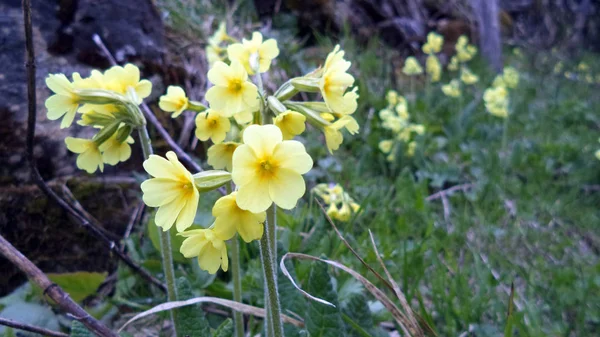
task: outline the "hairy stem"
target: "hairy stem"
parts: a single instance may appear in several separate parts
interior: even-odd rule
[[[242,280],[240,261],[240,244],[239,239],[236,235],[231,241],[231,268],[233,283],[233,298],[235,302],[242,303],[242,285],[241,278]],[[243,317],[242,313],[238,311],[234,311],[235,335],[237,337],[244,337],[244,324]],[[230,194],[232,191],[232,183],[226,184],[227,193]]]
[[[167,295],[168,301],[177,301],[177,296],[175,280],[175,276],[171,244],[171,240],[169,231],[164,231],[159,229],[161,257],[162,257],[162,263],[167,285]],[[145,126],[137,128],[145,160],[146,158],[146,161],[153,152],[150,138],[148,134],[147,128]],[[175,336],[177,336],[175,320],[176,313],[175,310],[170,310]]]
[[[265,224],[266,228],[263,236],[260,241],[260,253],[262,262],[266,288],[265,289],[268,301],[266,301],[265,305],[267,313],[267,327],[267,336],[283,337],[283,325],[281,319],[281,309],[280,305],[276,279],[276,270],[274,263],[273,250],[272,252],[269,235],[271,231],[269,227],[272,226],[274,227],[274,223],[270,223],[268,218]],[[275,209],[276,205],[272,205],[266,214],[274,214],[271,209]],[[271,331],[271,335],[268,334]]]

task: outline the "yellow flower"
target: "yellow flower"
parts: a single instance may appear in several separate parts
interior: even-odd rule
[[[127,64],[124,66],[113,66],[104,73],[104,77],[107,89],[111,90],[124,95],[128,92],[129,88],[132,88],[135,92],[137,100],[135,104],[141,104],[142,100],[150,95],[152,87],[152,83],[147,80],[140,80],[140,72],[138,67],[132,64]]]
[[[274,123],[281,131],[283,135],[283,139],[288,140],[292,139],[297,135],[301,134],[305,129],[305,125],[306,117],[298,112],[288,110],[278,115],[274,120]]]
[[[331,203],[328,208],[327,211],[327,215],[331,218],[333,219],[337,219],[339,212],[339,211],[335,203]]]
[[[227,35],[226,22],[222,21],[219,25],[218,29],[215,32],[209,39],[208,42],[211,45],[218,45],[222,42],[230,38],[228,34]]]
[[[505,67],[503,71],[503,80],[507,88],[513,89],[517,87],[520,79],[519,73],[518,72],[515,68],[511,67]]]
[[[579,63],[577,67],[577,70],[581,72],[587,72],[589,69],[589,65],[583,61]]]
[[[459,68],[459,62],[457,56],[452,56],[452,57],[447,67],[450,71],[457,71]]]
[[[493,115],[498,117],[505,118],[508,116],[508,92],[505,87],[501,86],[486,89],[484,93],[484,98],[486,109]]]
[[[465,84],[470,85],[477,83],[479,79],[479,77],[472,72],[466,67],[463,67],[461,71],[461,76],[460,78]]]
[[[494,78],[494,79],[492,83],[492,87],[496,88],[497,87],[506,87],[506,85],[504,81],[504,78],[501,73]]]
[[[461,95],[460,81],[456,80],[458,79],[452,79],[449,84],[442,85],[441,89],[444,94],[449,97],[460,97]]]
[[[312,167],[313,163],[312,158],[307,154],[303,144],[293,140],[284,140],[280,129],[273,125],[250,125],[244,131],[243,138],[244,144],[237,148],[233,156],[232,180],[238,186],[237,203],[240,208],[256,213],[264,211],[274,203],[278,206],[285,209],[291,209],[296,206],[297,201],[305,192],[305,184],[301,175],[307,173]]]
[[[229,119],[220,112],[210,109],[205,112],[199,113],[195,119],[196,127],[195,134],[198,139],[202,141],[206,141],[210,138],[215,144],[221,143],[226,137],[227,132],[230,130],[231,125]]]
[[[110,165],[115,165],[120,162],[123,162],[130,158],[131,154],[131,148],[129,144],[133,144],[134,142],[133,138],[129,136],[124,142],[120,142],[117,138],[117,133],[116,133],[106,141],[99,146],[99,148],[102,153],[103,162]]]
[[[141,184],[141,188],[143,193],[143,200],[147,206],[159,208],[156,214],[155,223],[165,231],[169,230],[175,222],[178,233],[191,226],[195,217],[199,200],[199,193],[194,183],[194,179],[192,175],[179,161],[175,153],[169,150],[166,155],[167,159],[161,157],[156,155],[151,155],[143,164],[144,169],[154,178],[148,179]]]
[[[215,169],[222,169],[226,168],[230,173],[232,170],[232,158],[234,152],[240,144],[235,142],[224,142],[226,143],[215,144],[210,147],[207,152],[208,159],[207,160],[208,164],[212,166]]]
[[[242,238],[247,243],[261,238],[263,234],[264,228],[263,224],[266,218],[266,212],[253,213],[249,211],[241,209],[236,202],[236,198],[237,192],[234,192],[229,195],[220,198],[213,207],[212,214],[215,218],[213,230],[220,238],[226,240],[231,239],[237,231]]]
[[[417,143],[414,141],[408,143],[407,152],[406,152],[408,157],[412,157],[414,154],[416,149]]]
[[[177,234],[186,237],[180,248],[180,252],[187,258],[198,257],[198,263],[201,269],[213,274],[217,272],[220,267],[226,272],[228,269],[228,263],[227,248],[223,239],[219,238],[217,234],[211,229],[198,229],[184,232]]]
[[[393,141],[391,140],[384,140],[379,142],[379,148],[382,152],[386,154],[392,151]]]
[[[427,37],[427,43],[422,46],[422,51],[427,54],[433,54],[438,53],[441,51],[443,44],[444,40],[443,36],[440,35],[434,32],[430,32]]]
[[[344,52],[339,50],[338,44],[333,51],[327,57],[323,70],[323,74],[319,82],[319,87],[324,100],[327,106],[331,111],[345,115],[353,113],[356,108],[356,102],[357,94],[345,93],[346,89],[354,83],[354,78],[346,72],[352,63],[343,59]]]
[[[76,112],[79,106],[79,97],[74,91],[74,85],[62,74],[51,74],[45,80],[46,84],[55,94],[51,96],[45,101],[45,105],[48,111],[47,116],[49,120],[56,120],[64,116],[63,120],[61,122],[61,128],[65,128],[70,126],[75,118]]]
[[[562,73],[563,67],[564,67],[563,63],[559,61],[555,66],[553,70],[553,71],[555,74],[559,74]]]
[[[599,161],[600,159],[600,149],[595,152],[595,156]]]
[[[104,167],[102,156],[97,144],[92,139],[84,139],[69,137],[65,137],[65,143],[67,147],[71,152],[80,154],[79,155],[76,162],[78,168],[86,171],[91,174],[95,172],[98,167],[102,172]]]
[[[423,73],[423,70],[421,66],[416,58],[412,56],[409,56],[405,61],[404,66],[402,70],[403,73],[409,76],[418,75]]]
[[[183,111],[187,109],[189,102],[185,92],[181,87],[177,86],[169,86],[166,95],[161,96],[159,102],[159,107],[163,110],[167,112],[174,112],[170,117],[174,118],[178,117]]]
[[[426,70],[427,74],[429,74],[431,83],[432,82],[437,82],[440,80],[441,76],[441,69],[442,71],[441,65],[438,59],[435,55],[432,54],[427,57],[426,62]]]
[[[359,126],[355,119],[350,116],[345,116],[330,125],[324,127],[324,133],[326,140],[327,148],[331,154],[334,150],[337,150],[343,141],[343,136],[339,129],[346,128],[350,134],[354,135],[354,134],[358,133]]]
[[[388,103],[389,106],[395,106],[398,102],[398,94],[395,90],[391,90],[386,93],[386,99]]]
[[[254,74],[256,69],[261,73],[263,73],[269,70],[272,60],[279,55],[279,51],[276,40],[272,39],[269,39],[263,42],[263,35],[259,32],[254,32],[251,40],[242,39],[242,43],[235,43],[228,46],[227,51],[228,56],[231,61],[237,61],[241,63],[249,74]]]
[[[206,92],[206,99],[212,108],[223,113],[225,117],[229,117],[233,115],[247,110],[252,107],[256,106],[258,91],[256,86],[248,81],[248,74],[240,62],[233,60],[229,66],[222,62],[216,62],[212,68],[208,72],[208,79],[215,85]]]
[[[337,219],[344,222],[348,221],[351,217],[351,210],[349,206],[345,201],[340,208],[337,215]]]

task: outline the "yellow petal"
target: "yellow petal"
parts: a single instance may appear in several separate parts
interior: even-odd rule
[[[203,249],[205,245],[210,244],[206,239],[203,233],[204,230],[197,231],[188,231],[181,234],[189,234],[190,236],[184,240],[180,248],[180,252],[187,258],[197,257]],[[190,233],[195,232],[197,233]]]
[[[254,179],[239,188],[236,198],[236,202],[241,209],[251,211],[249,212],[257,213],[266,211],[272,203],[269,193],[269,185],[264,183],[257,179]],[[235,165],[234,170],[235,172]]]
[[[201,269],[205,270],[211,274],[215,274],[218,270],[221,265],[221,261],[222,255],[221,251],[214,248],[213,244],[209,241],[203,248],[201,252],[198,257],[198,262]]]
[[[306,188],[304,180],[300,174],[288,169],[278,168],[276,175],[269,183],[269,194],[274,203],[278,206],[284,209],[291,209],[295,207],[298,200],[304,195]]]
[[[226,87],[229,83],[229,79],[231,76],[231,72],[229,67],[225,63],[221,61],[217,61],[209,71],[208,70],[207,76],[210,82],[217,86],[221,86]]]
[[[307,152],[303,144],[297,141],[290,140],[288,141],[284,141],[276,146],[273,153],[274,160],[278,162],[281,168],[293,171],[299,174],[306,174],[313,166],[313,160]]]
[[[144,169],[152,176],[158,178],[164,178],[169,179],[178,180],[179,176],[177,171],[169,161],[157,155],[150,155],[149,159],[145,160],[143,164]]]
[[[179,214],[185,205],[185,198],[180,194],[176,199],[169,203],[161,206],[158,210],[155,217],[155,221],[156,225],[166,231],[170,229],[177,218]]]
[[[151,207],[159,207],[169,203],[176,199],[181,194],[180,185],[178,182],[168,179],[160,178],[153,178],[142,182],[141,187],[143,194],[143,200],[145,204]]]
[[[256,154],[252,148],[249,145],[245,144],[238,147],[233,154],[232,161],[232,179],[236,185],[240,186],[248,183],[255,179],[256,171],[256,167],[258,164],[258,158]]]
[[[283,137],[280,129],[274,125],[267,125],[261,126],[255,125],[251,125],[244,130],[243,139],[244,143],[251,147],[259,158],[266,154],[271,154],[275,146],[283,140]]]
[[[181,211],[176,221],[176,228],[179,233],[183,231],[192,225],[196,215],[199,199],[199,192],[193,187],[191,198],[186,199],[185,205]]]
[[[71,83],[64,74],[51,74],[45,80],[46,84],[54,93],[65,96],[71,96],[73,92],[72,84]]]

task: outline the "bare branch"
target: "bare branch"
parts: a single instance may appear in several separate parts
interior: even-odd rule
[[[64,333],[51,330],[27,324],[22,323],[9,319],[0,317],[0,325],[1,325],[21,330],[26,331],[37,333],[45,336],[56,337],[67,337],[70,336]]]
[[[77,320],[86,326],[89,330],[102,337],[117,337],[119,336],[88,313],[69,297],[69,295],[58,286],[50,281],[47,276],[28,259],[22,254],[3,237],[0,234],[0,253],[23,272],[34,283],[44,290],[44,294],[48,295],[62,310],[69,313]],[[29,0],[23,0],[24,6],[30,6]]]

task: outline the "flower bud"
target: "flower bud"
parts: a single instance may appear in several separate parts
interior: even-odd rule
[[[206,171],[203,171],[193,175],[195,185],[200,192],[206,192],[214,190],[218,188],[231,181],[231,175],[229,172],[221,170],[210,170]]]
[[[320,92],[319,82],[319,78],[300,77],[296,77],[298,78],[294,78],[290,81],[294,88],[300,91],[307,92]]]
[[[187,109],[192,110],[198,112],[202,112],[206,110],[207,108],[206,106],[199,102],[190,100],[188,103],[188,105]]]
[[[98,146],[105,142],[116,133],[118,128],[120,124],[120,122],[119,121],[115,121],[101,129],[93,138],[93,140]]]
[[[128,125],[125,125],[117,130],[117,133],[116,138],[119,143],[121,143],[125,142],[130,135],[132,131],[132,127]]]
[[[298,93],[298,90],[292,85],[291,81],[286,81],[274,94],[274,96],[281,101],[284,101],[289,99],[294,96]]]
[[[271,110],[276,113],[276,115],[283,113],[288,110],[277,98],[273,96],[268,96],[267,101],[268,105]]]

